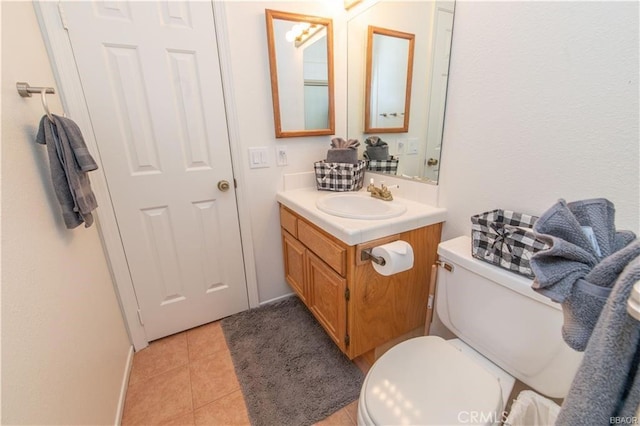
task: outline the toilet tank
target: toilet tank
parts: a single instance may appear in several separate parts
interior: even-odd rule
[[[464,236],[441,243],[438,248],[438,254],[441,261],[454,267],[451,272],[442,267],[438,268],[436,299],[436,312],[441,321],[462,340],[510,374],[542,394],[555,398],[563,398],[567,393],[582,356],[564,343],[561,334],[563,318],[560,305],[538,294],[531,289],[532,280],[471,257],[471,238]]]

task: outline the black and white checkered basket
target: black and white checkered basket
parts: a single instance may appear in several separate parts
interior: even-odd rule
[[[529,277],[535,278],[530,266],[531,256],[536,252],[548,247],[545,243],[536,238],[531,228],[538,218],[530,215],[497,209],[492,211],[472,216],[472,256],[479,259],[496,265],[513,272]]]
[[[369,160],[367,168],[370,171],[380,172],[388,174],[397,174],[398,167],[399,163],[399,159],[392,158],[388,160]]]
[[[318,190],[339,191],[356,191],[362,188],[366,166],[366,161],[360,160],[357,164],[343,163],[328,163],[324,161],[315,162],[314,166],[317,188]]]

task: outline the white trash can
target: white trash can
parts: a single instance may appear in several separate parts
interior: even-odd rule
[[[526,390],[520,393],[514,402],[507,418],[504,423],[505,426],[551,426],[555,424],[560,408],[555,402],[540,395],[532,391]]]

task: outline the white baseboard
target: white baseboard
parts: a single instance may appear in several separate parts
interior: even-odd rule
[[[128,385],[129,378],[133,362],[134,352],[134,347],[130,346],[125,367],[123,374],[122,382],[120,392],[119,400],[116,413],[115,420],[114,424],[117,426],[121,425],[124,408],[125,401]]]
[[[260,306],[268,305],[269,304],[288,298],[296,294],[292,292],[272,299],[270,299],[266,301],[260,302]]]

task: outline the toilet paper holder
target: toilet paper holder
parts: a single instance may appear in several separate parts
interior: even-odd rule
[[[373,262],[379,265],[384,266],[386,263],[385,259],[379,256],[372,254],[372,249],[370,248],[368,249],[363,249],[361,252],[361,260],[364,261],[369,259]]]

